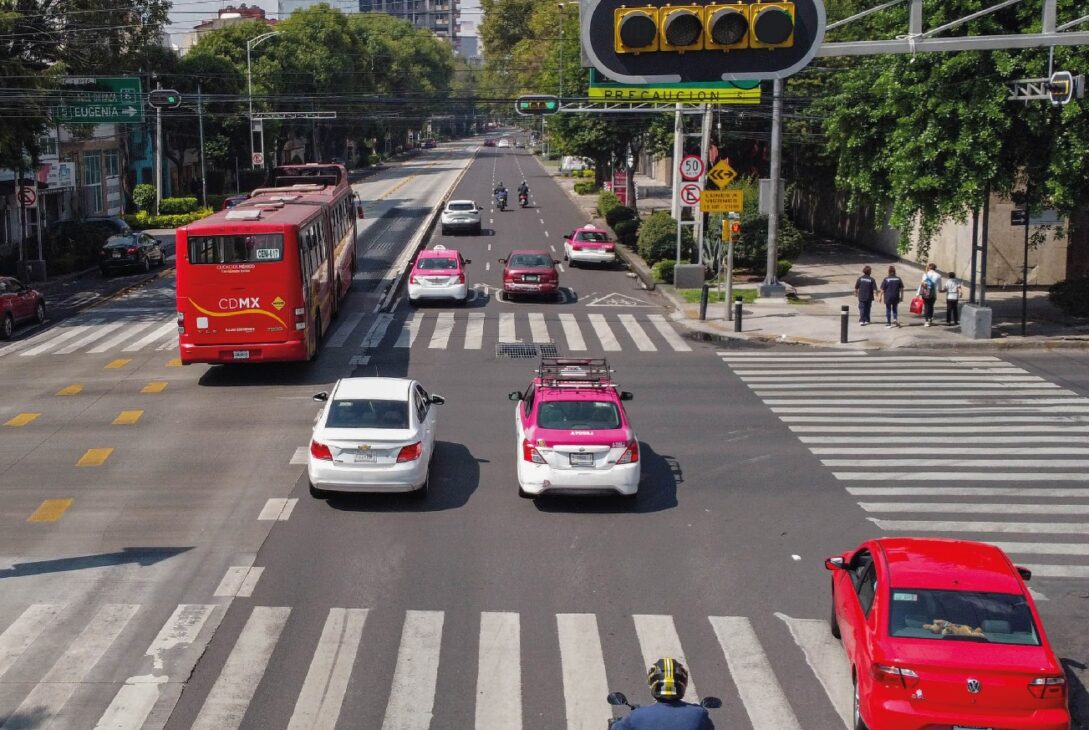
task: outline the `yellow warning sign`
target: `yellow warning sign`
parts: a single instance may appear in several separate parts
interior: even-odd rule
[[[286,303],[281,297],[277,296],[272,302],[272,305],[278,310],[282,310]]]
[[[741,212],[743,208],[743,190],[739,189],[733,190],[718,191],[704,189],[700,201],[700,212],[714,213],[729,212]]]
[[[720,190],[724,189],[737,178],[737,173],[729,164],[725,159],[721,159],[710,170],[707,175],[707,179],[712,185]]]

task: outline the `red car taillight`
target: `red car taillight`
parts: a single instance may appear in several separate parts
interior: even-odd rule
[[[1066,692],[1066,681],[1064,676],[1054,676],[1052,677],[1039,677],[1035,678],[1029,683],[1028,688],[1029,692],[1038,699],[1058,699],[1064,697]]]
[[[332,461],[333,459],[331,452],[328,446],[312,439],[310,446],[310,453],[315,459]]]
[[[523,460],[534,463],[543,464],[547,463],[537,450],[536,448],[532,446],[528,440],[524,439],[522,443]]]
[[[628,445],[626,449],[616,463],[620,464],[637,463],[639,459],[639,452],[638,443],[636,440],[632,440]]]
[[[413,461],[420,458],[422,454],[422,442],[416,442],[416,443],[402,447],[397,456],[397,462],[399,463]]]
[[[133,254],[137,253],[138,249],[134,247],[130,247],[126,249],[126,250],[128,254]]]
[[[890,665],[874,664],[872,671],[873,675],[876,680],[888,686],[899,686],[905,688],[910,688],[915,686],[918,682],[918,674],[913,670],[907,668]]]

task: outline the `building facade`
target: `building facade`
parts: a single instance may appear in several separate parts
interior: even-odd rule
[[[385,13],[411,22],[415,27],[429,30],[439,37],[447,39],[457,48],[460,34],[459,0],[278,0],[278,17],[283,20],[296,10],[307,8],[323,2],[346,13],[363,12]]]

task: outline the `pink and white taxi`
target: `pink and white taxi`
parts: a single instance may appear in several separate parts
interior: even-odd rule
[[[509,393],[510,400],[517,401],[515,416],[517,436],[517,470],[520,496],[531,498],[547,493],[582,494],[615,493],[626,496],[637,495],[641,472],[638,439],[629,422],[622,402],[633,399],[632,393],[619,391],[613,381],[607,361],[599,358],[542,358],[536,376],[525,391]]]
[[[463,258],[458,251],[437,244],[434,248],[419,252],[409,276],[408,287],[409,303],[414,306],[424,299],[451,299],[460,304],[466,304],[468,296],[468,289],[466,281],[466,266],[472,260]]]
[[[610,240],[608,231],[589,224],[571,232],[565,237],[564,244],[565,257],[573,265],[577,263],[587,263],[610,264],[616,262],[615,243]]]

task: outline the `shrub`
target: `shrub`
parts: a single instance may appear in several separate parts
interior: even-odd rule
[[[740,239],[735,248],[735,264],[740,267],[762,271],[766,270],[768,216],[746,211],[742,216],[742,229]],[[804,246],[804,236],[787,217],[780,215],[777,239],[777,252],[780,258],[787,260],[794,260],[801,254]]]
[[[666,211],[660,211],[653,214],[645,220],[639,230],[637,238],[637,247],[639,255],[650,265],[675,256],[677,222]],[[689,227],[684,227],[682,231],[682,252],[690,251],[692,247],[692,235]]]
[[[618,242],[627,246],[632,247],[636,246],[638,232],[641,221],[637,218],[618,221],[613,227]]]
[[[1051,302],[1066,314],[1072,316],[1089,316],[1089,276],[1065,280],[1054,284],[1049,288],[1048,297]]]
[[[780,281],[789,272],[792,267],[792,262],[784,259],[780,259],[777,261],[776,272],[776,276]]]
[[[606,217],[611,210],[619,205],[619,199],[613,192],[606,190],[602,190],[599,194],[597,206],[597,211],[602,217]]]
[[[196,211],[199,207],[198,201],[196,197],[173,197],[161,199],[159,206],[159,214],[161,215],[190,213]]]
[[[617,205],[608,211],[605,215],[605,219],[608,225],[614,228],[619,221],[637,218],[637,212],[633,209],[629,207],[621,205]]]
[[[139,230],[165,228],[175,228],[186,225],[214,213],[211,208],[203,208],[188,213],[152,215],[142,211],[134,215],[128,215],[124,216],[125,221],[134,229]]]
[[[594,181],[580,180],[574,183],[574,193],[581,195],[586,195],[595,193],[598,189]]]
[[[652,268],[652,272],[656,280],[666,283],[672,284],[674,279],[674,271],[676,264],[676,260],[672,259],[667,259],[657,262]]]
[[[546,160],[552,161],[559,160],[561,156],[559,152],[549,152],[546,156]]]
[[[154,186],[146,183],[142,183],[135,186],[132,193],[133,202],[140,211],[148,212],[153,208],[156,196],[156,190]]]
[[[380,164],[382,160],[381,155],[374,153],[367,156],[367,164],[370,166],[376,166]]]

